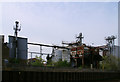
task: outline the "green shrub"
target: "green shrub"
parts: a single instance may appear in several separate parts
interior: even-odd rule
[[[118,61],[119,63],[118,58],[114,57],[116,56],[111,55],[109,56],[107,56],[103,57],[103,61],[100,63],[100,67],[104,70],[104,69],[107,70],[118,70]]]
[[[46,62],[40,57],[36,56],[36,58],[35,62],[32,62],[31,65],[34,66],[44,66],[44,62]]]
[[[12,58],[8,61],[11,63],[15,63],[19,64],[19,60],[15,58]]]
[[[46,66],[50,66],[49,67],[54,65],[54,61],[53,63],[52,60],[48,60]]]
[[[81,66],[77,69],[81,69],[80,70],[84,68]]]
[[[70,67],[70,63],[66,61],[59,61],[53,64],[55,65],[53,66],[58,67]]]

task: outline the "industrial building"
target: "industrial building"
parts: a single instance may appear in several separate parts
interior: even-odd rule
[[[55,62],[60,61],[58,60],[70,62],[70,51],[66,49],[55,49],[53,53],[52,51],[52,61]]]
[[[78,36],[79,41],[78,39],[76,42],[72,43],[64,43],[64,42],[61,44],[65,44],[68,46],[54,46],[42,44],[30,43],[27,42],[27,38],[19,37],[17,37],[17,56],[16,53],[16,47],[15,36],[9,36],[9,41],[8,43],[4,43],[4,36],[0,36],[2,37],[2,54],[3,64],[5,60],[9,60],[8,61],[13,58],[15,58],[23,61],[20,61],[22,65],[23,64],[26,63],[27,65],[28,55],[28,44],[35,45],[37,45],[41,47],[44,46],[53,48],[53,50],[51,54],[50,53],[49,56],[50,54],[51,56],[51,60],[54,62],[58,62],[59,60],[64,61],[70,62],[72,67],[88,66],[94,68],[99,68],[99,62],[102,61],[102,56],[109,55],[110,53],[114,53],[114,56],[119,57],[120,47],[118,46],[114,46],[114,50],[113,48],[112,51],[110,51],[107,45],[103,46],[93,47],[95,46],[87,46],[87,45],[82,43],[82,38],[84,38],[80,35],[81,36]],[[43,52],[41,51],[40,51],[41,53],[37,53],[40,54],[45,55],[49,55],[48,54],[42,53]]]
[[[88,66],[92,68],[94,67],[95,68],[99,68],[99,61],[102,61],[102,56],[99,55],[99,47],[90,46],[86,46],[88,45],[82,43],[82,39],[84,38],[82,35],[82,33],[80,33],[79,36],[75,37],[77,38],[76,42],[68,43],[63,42],[61,43],[67,45],[66,48],[67,46],[70,50],[70,60],[73,67],[78,67],[83,66],[81,67]]]
[[[27,61],[27,55],[28,57],[27,53],[28,55],[27,48],[27,38],[17,37],[18,41],[17,39],[18,43],[17,41],[17,58],[16,55],[16,51],[15,50],[16,46],[15,48],[16,45],[14,41],[15,36],[14,38],[14,36],[9,36],[9,42],[7,43],[8,42],[4,43],[4,37],[2,34],[1,38],[2,36],[2,56],[3,66],[6,61],[11,61],[11,59],[15,59],[16,58],[22,61],[21,62],[23,65],[25,62],[23,64],[23,61]]]
[[[112,55],[118,58],[120,58],[120,54],[119,56],[120,52],[119,54],[120,50],[120,46],[114,45],[114,49],[112,49],[112,51],[109,50],[107,45],[102,45],[104,46],[99,46],[100,51],[99,52],[100,55],[103,56],[107,56]]]
[[[51,62],[65,61],[70,62],[72,67],[78,67],[83,66],[81,67],[88,66],[92,68],[99,68],[99,62],[102,61],[102,56],[109,55],[113,55],[117,57],[119,57],[120,47],[114,45],[114,40],[117,38],[113,36],[106,38],[107,44],[108,45],[95,47],[93,46],[89,46],[85,44],[83,44],[82,39],[84,38],[81,33],[76,37],[76,41],[75,42],[65,43],[67,42],[63,42],[61,43],[67,46],[46,45],[46,44],[35,43],[31,43],[27,41],[27,38],[19,37],[17,31],[20,31],[20,29],[18,29],[19,25],[18,27],[19,22],[17,20],[16,23],[16,28],[14,28],[15,32],[15,35],[13,36],[9,36],[9,41],[8,43],[4,43],[4,36],[1,36],[0,37],[2,37],[2,52],[3,64],[6,60],[10,61],[12,59],[17,59],[19,60],[21,64],[27,64],[28,57],[28,53],[31,53],[31,58],[32,60],[32,55],[33,53],[43,55],[48,55],[47,58],[47,60],[51,59],[53,61]],[[40,47],[40,52],[28,52],[28,45],[35,45]],[[42,53],[42,46],[49,47],[53,48],[52,53]],[[51,55],[51,57],[48,56]]]

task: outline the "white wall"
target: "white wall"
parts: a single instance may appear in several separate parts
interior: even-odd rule
[[[2,36],[0,36],[0,82],[2,81]]]

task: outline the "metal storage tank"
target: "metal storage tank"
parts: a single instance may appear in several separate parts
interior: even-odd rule
[[[59,61],[61,59],[62,61],[62,50],[60,49],[56,49],[53,54],[52,61],[55,62]]]
[[[70,62],[70,51],[65,49],[63,49],[62,52],[62,61],[65,61]]]
[[[22,59],[27,60],[27,38],[18,37],[17,40],[18,38],[17,44],[18,48],[17,46],[18,52],[17,58],[19,59]],[[14,41],[15,37],[13,36],[9,36],[9,49],[10,55],[9,53],[10,58],[15,58],[15,50],[16,46]]]
[[[120,46],[114,46],[114,54],[112,54],[118,58],[120,58],[119,53],[120,55]]]
[[[11,58],[15,58],[15,46],[14,37],[13,36],[9,36],[9,57]]]

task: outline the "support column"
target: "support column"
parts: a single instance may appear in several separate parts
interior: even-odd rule
[[[40,44],[40,59],[42,56],[42,46]]]
[[[31,53],[31,64],[32,62],[32,51]]]

